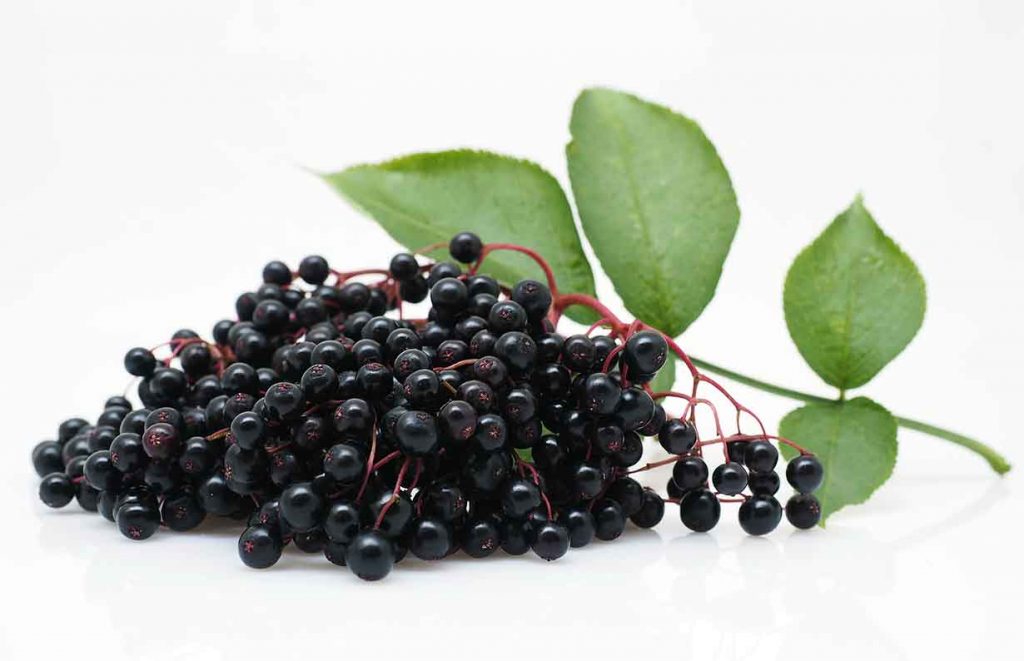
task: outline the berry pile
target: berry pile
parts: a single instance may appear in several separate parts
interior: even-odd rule
[[[454,262],[424,263],[411,253],[395,255],[388,269],[335,272],[322,257],[306,257],[295,272],[279,261],[265,266],[262,286],[236,299],[237,321],[219,321],[208,342],[189,330],[178,330],[164,346],[128,350],[123,365],[138,380],[139,409],[123,397],[110,397],[94,425],[77,417],[61,423],[56,440],[39,443],[31,454],[44,504],[59,509],[74,499],[86,510],[98,511],[131,540],[145,540],[162,527],[179,532],[196,528],[208,514],[248,522],[237,543],[241,561],[253,568],[271,567],[289,544],[349,568],[362,579],[380,580],[408,553],[433,561],[461,550],[473,557],[531,552],[552,561],[574,548],[620,536],[628,522],[647,529],[659,523],[669,501],[690,530],[705,532],[718,524],[722,502],[739,502],[739,525],[752,536],[768,533],[781,522],[777,442],[792,443],[766,434],[759,420],[715,382],[698,371],[673,341],[639,322],[624,323],[592,297],[558,293],[549,266],[532,250],[508,244],[484,244],[472,233],[460,233],[448,244]],[[796,528],[812,528],[821,516],[813,491],[823,482],[822,465],[804,450],[785,470],[795,492],[784,511]],[[479,270],[489,252],[514,249],[537,260],[549,282],[522,280],[509,290]],[[698,386],[711,386],[759,424],[761,433],[724,435],[712,402],[698,396]],[[653,392],[649,385],[672,351],[691,369],[693,393]],[[603,318],[586,332],[565,337],[554,331],[565,307],[587,305]],[[632,474],[673,463],[666,498],[635,481]],[[645,437],[654,437],[672,457],[640,467]],[[702,405],[714,413],[715,437],[700,440],[695,414]],[[428,299],[431,305],[426,319],[403,319],[403,305]],[[725,461],[709,473],[704,450],[720,443]],[[670,398],[686,403],[681,415],[669,416],[664,405]]]

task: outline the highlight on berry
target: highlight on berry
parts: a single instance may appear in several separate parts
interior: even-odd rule
[[[571,549],[620,537],[629,522],[644,529],[658,525],[670,504],[688,529],[706,533],[719,522],[723,505],[734,506],[740,527],[752,536],[772,532],[785,516],[795,528],[810,529],[820,521],[821,506],[813,494],[825,478],[822,465],[812,454],[767,432],[757,416],[697,369],[674,341],[639,321],[625,322],[591,296],[559,292],[551,270],[539,254],[520,245],[483,243],[477,235],[462,231],[447,245],[453,261],[431,262],[418,253],[398,253],[385,269],[336,270],[321,256],[305,257],[295,271],[278,260],[265,265],[261,285],[234,300],[235,318],[216,322],[208,340],[191,330],[178,330],[163,345],[128,349],[122,362],[136,380],[138,407],[124,396],[110,397],[94,422],[74,417],[59,424],[55,439],[40,442],[31,453],[43,504],[58,509],[73,501],[113,522],[128,540],[145,541],[161,529],[194,530],[209,514],[245,523],[236,549],[243,564],[261,570],[275,565],[287,546],[321,555],[365,580],[381,580],[410,553],[424,560],[439,560],[461,551],[477,559],[500,552],[557,560]],[[519,251],[536,260],[548,281],[523,280],[508,287],[482,272],[488,255],[497,250]],[[672,358],[687,366],[690,385],[683,391],[655,392],[650,383]],[[556,330],[566,307],[587,306],[601,318],[588,330],[566,336]],[[755,429],[727,434],[705,390],[725,399]],[[784,507],[779,503],[778,442],[801,452],[784,469],[794,493]],[[669,464],[672,475],[663,494],[640,484],[633,476]],[[669,458],[640,465],[645,448],[657,441]],[[425,318],[408,318],[406,307],[430,300]]]

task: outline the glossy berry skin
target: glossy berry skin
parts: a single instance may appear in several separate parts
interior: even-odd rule
[[[283,545],[280,536],[268,526],[262,525],[254,525],[245,529],[238,540],[238,549],[239,557],[246,566],[256,569],[265,569],[275,565],[282,555]]]
[[[610,415],[616,410],[621,394],[621,387],[608,375],[600,372],[588,375],[584,383],[583,406],[586,411],[594,415]]]
[[[663,367],[666,361],[668,352],[668,345],[665,339],[660,333],[650,330],[643,330],[633,334],[627,341],[622,353],[630,375],[641,374],[654,374]]]
[[[613,482],[606,493],[607,497],[619,503],[623,511],[624,516],[629,517],[638,512],[643,505],[644,495],[644,491],[640,484],[635,480],[629,477],[621,477]]]
[[[431,304],[438,310],[451,313],[457,312],[465,308],[468,302],[468,292],[464,283],[456,278],[443,278],[431,287],[430,292]]]
[[[331,272],[327,260],[320,256],[314,255],[305,257],[300,263],[298,271],[300,277],[309,284],[314,285],[322,285]]]
[[[410,550],[417,557],[424,560],[439,560],[445,557],[451,549],[452,541],[452,532],[450,527],[442,521],[432,518],[417,519],[413,524],[410,535]]]
[[[361,398],[350,398],[341,403],[335,411],[333,419],[335,431],[345,434],[363,435],[371,431],[375,416],[373,410],[367,401]]]
[[[457,485],[446,483],[435,483],[423,494],[423,515],[436,517],[447,523],[459,523],[466,515],[466,499],[461,489]]]
[[[587,499],[594,498],[600,493],[603,486],[603,477],[599,469],[588,464],[582,464],[574,470],[573,479],[573,483],[577,491],[582,498]]]
[[[61,446],[59,442],[55,441],[43,441],[35,446],[32,452],[32,461],[34,469],[39,477],[43,477],[51,473],[63,471],[64,465],[61,456]]]
[[[142,436],[142,446],[147,456],[154,459],[167,459],[177,454],[181,446],[181,440],[177,429],[168,423],[157,423],[146,429]]]
[[[535,554],[547,561],[557,560],[566,554],[570,546],[569,532],[566,526],[555,522],[547,521],[540,525],[533,533],[533,539],[531,547]]]
[[[747,500],[740,506],[738,516],[740,524],[744,531],[751,535],[764,535],[775,529],[781,520],[783,513],[781,505],[773,496],[754,496]]]
[[[338,389],[338,379],[336,371],[329,366],[321,364],[314,364],[305,371],[300,381],[300,388],[308,399],[312,402],[321,402],[332,399]]]
[[[266,428],[264,421],[257,413],[249,411],[241,413],[235,417],[230,426],[231,432],[238,446],[246,450],[254,450],[263,444]]]
[[[281,517],[295,532],[307,532],[317,527],[320,523],[325,510],[325,506],[322,496],[315,491],[309,482],[303,482],[291,486],[284,490],[279,497]]]
[[[468,264],[478,260],[483,250],[483,244],[479,236],[470,232],[460,232],[453,237],[449,244],[449,250],[452,258],[461,263]]]
[[[50,508],[61,508],[69,504],[75,496],[76,491],[75,486],[67,474],[55,472],[44,477],[39,487],[39,496],[41,501]]]
[[[434,453],[439,445],[439,436],[434,416],[424,411],[408,411],[398,418],[395,429],[395,437],[402,452],[408,456],[421,457]]]
[[[408,280],[401,281],[399,285],[399,294],[402,300],[413,304],[422,302],[428,295],[430,286],[426,278],[420,277],[415,277]]]
[[[673,475],[672,479],[679,488],[684,491],[689,491],[695,489],[702,488],[707,481],[709,473],[707,465],[700,457],[692,456],[688,456],[676,462],[673,466]]]
[[[160,516],[158,510],[154,507],[146,504],[135,502],[137,503],[128,503],[116,510],[115,521],[120,532],[126,537],[134,541],[141,541],[147,539],[158,531],[160,524]]]
[[[102,450],[93,453],[87,458],[83,466],[84,476],[89,485],[98,490],[116,490],[120,485],[122,477],[121,473],[114,467],[108,450]]]
[[[407,253],[399,253],[392,258],[389,266],[389,270],[391,274],[396,280],[401,281],[409,280],[419,274],[419,265],[414,255]]]
[[[363,580],[374,581],[385,578],[393,568],[395,561],[394,546],[380,531],[368,530],[358,534],[346,550],[346,564],[356,576]]]
[[[523,519],[533,510],[541,505],[541,497],[539,488],[533,483],[525,479],[515,479],[509,481],[504,488],[502,496],[502,508],[506,516],[515,519]]]
[[[716,490],[720,493],[728,495],[735,495],[740,493],[747,485],[747,474],[742,465],[734,462],[729,462],[719,465],[714,471],[712,477],[712,482]]]
[[[597,503],[592,511],[595,522],[595,536],[602,541],[610,541],[619,537],[624,530],[626,518],[620,505],[615,501],[608,498]]]
[[[574,507],[567,510],[560,516],[560,520],[568,529],[571,548],[579,548],[587,545],[593,541],[596,533],[596,522],[592,513],[584,507]]]
[[[512,300],[522,306],[531,321],[539,321],[547,315],[552,302],[552,295],[547,286],[535,280],[526,279],[518,282],[513,288],[511,295]]]
[[[139,347],[128,350],[124,358],[124,365],[127,372],[133,376],[146,378],[152,375],[157,365],[157,361],[151,350]]]
[[[264,398],[266,403],[267,410],[274,419],[285,420],[301,414],[306,404],[306,398],[304,393],[298,385],[292,383],[282,382],[275,385],[268,390]]]
[[[372,398],[379,398],[385,396],[391,391],[394,379],[390,370],[385,366],[380,363],[368,363],[360,367],[357,373],[356,380],[363,393]]]
[[[613,415],[617,424],[626,431],[634,431],[642,429],[655,416],[656,410],[654,401],[647,392],[638,388],[627,388],[622,390],[620,398]]]
[[[786,470],[787,482],[801,494],[810,494],[819,488],[824,478],[824,470],[819,460],[814,455],[801,455],[790,461]]]
[[[494,349],[495,355],[499,358],[516,372],[524,372],[530,369],[536,361],[537,349],[535,342],[529,335],[518,331],[511,331],[503,334],[497,339]]]
[[[340,483],[349,483],[359,480],[363,475],[366,469],[365,461],[361,451],[356,445],[343,443],[332,446],[324,456],[323,465],[324,472]]]
[[[390,490],[381,491],[379,496],[369,503],[369,509],[370,519],[375,522],[379,520],[380,524],[378,528],[381,533],[391,540],[398,540],[406,533],[412,521],[414,513],[411,501],[406,494],[400,494],[396,499]],[[382,511],[384,516],[380,518]]]
[[[696,430],[691,422],[678,419],[670,419],[663,424],[658,434],[659,441],[665,451],[671,454],[684,454],[693,448],[697,439]]]
[[[275,260],[266,264],[262,272],[263,282],[269,284],[275,284],[281,286],[286,286],[290,284],[292,280],[292,274],[290,269],[285,263]]]
[[[651,528],[657,525],[663,519],[665,508],[665,504],[663,499],[655,492],[648,488],[643,491],[641,507],[629,517],[632,522],[639,527],[644,528]]]
[[[462,547],[469,556],[476,558],[482,558],[490,555],[496,551],[500,545],[500,534],[494,523],[488,520],[480,519],[467,524],[463,532]]]
[[[133,472],[145,466],[148,458],[139,435],[134,433],[122,433],[113,440],[110,447],[111,461],[115,468],[124,473]]]
[[[226,478],[221,474],[217,473],[204,480],[197,489],[197,495],[205,511],[211,514],[222,516],[226,516],[235,512],[240,502],[240,496],[231,489]]]
[[[686,493],[680,502],[680,519],[687,528],[696,532],[708,532],[718,523],[721,512],[721,505],[713,493],[705,489],[696,489]]]
[[[501,549],[506,553],[513,556],[520,556],[530,551],[530,540],[532,536],[532,525],[528,520],[502,519],[498,525],[501,542]]]
[[[821,518],[821,506],[816,497],[810,494],[796,494],[790,498],[785,507],[785,514],[787,519],[795,528],[807,530],[817,525]]]
[[[464,442],[471,439],[476,429],[478,417],[476,411],[469,403],[461,400],[452,400],[444,405],[439,412],[438,419],[441,431],[445,438],[458,442]]]
[[[778,450],[772,444],[767,441],[753,441],[747,446],[744,457],[744,462],[750,471],[757,473],[767,473],[773,471],[778,461]]]
[[[162,501],[160,508],[160,517],[164,524],[170,529],[178,532],[182,532],[194,529],[205,519],[206,513],[192,493],[181,492],[170,495]]]
[[[528,320],[527,314],[523,307],[514,301],[506,300],[497,303],[490,309],[487,320],[488,326],[492,332],[498,335],[508,332],[521,330],[525,328]]]
[[[753,495],[771,496],[777,493],[780,487],[780,479],[778,473],[773,471],[766,473],[750,473],[748,476],[748,488]]]
[[[350,544],[359,532],[360,514],[358,507],[353,503],[346,501],[339,501],[331,505],[324,519],[323,529],[330,540],[346,545]]]
[[[584,335],[574,335],[566,338],[563,343],[562,350],[562,362],[571,370],[577,372],[585,372],[590,370],[594,365],[597,352],[595,345],[592,339]]]
[[[479,417],[474,435],[475,444],[482,450],[487,453],[497,452],[507,447],[508,431],[505,421],[501,416],[491,413],[485,413]]]

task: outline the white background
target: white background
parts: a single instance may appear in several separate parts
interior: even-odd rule
[[[1022,488],[1019,470],[1000,480],[976,457],[939,440],[903,431],[897,472],[869,503],[837,514],[827,530],[795,535],[785,526],[767,539],[746,538],[728,512],[711,535],[688,535],[671,511],[657,533],[631,534],[616,544],[595,544],[551,566],[530,558],[401,565],[384,584],[365,584],[319,558],[289,553],[274,570],[256,574],[235,557],[236,529],[224,526],[132,544],[96,515],[45,509],[37,500],[29,450],[69,414],[96,415],[104,398],[126,385],[119,361],[127,346],[156,344],[181,325],[206,329],[231,311],[235,294],[256,285],[264,261],[321,251],[337,265],[383,265],[397,246],[303,169],[327,170],[413,151],[470,146],[536,159],[565,183],[564,149],[570,106],[577,91],[594,83],[624,88],[700,120],[732,173],[744,216],[715,301],[682,341],[692,353],[790,386],[828,394],[791,345],[781,312],[781,285],[790,260],[860,191],[884,228],[914,257],[929,282],[929,313],[917,340],[864,391],[893,410],[968,431],[1021,461],[1015,422],[1020,404],[1024,106],[1024,7],[1008,0],[893,2],[230,2],[6,2],[0,10],[0,303],[3,540],[0,549],[0,654],[7,658],[199,659],[316,658],[568,658],[825,659],[1016,658],[1018,646]],[[774,425],[795,403],[737,386],[735,392]]]

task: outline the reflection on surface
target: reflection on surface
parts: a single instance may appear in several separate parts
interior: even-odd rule
[[[364,584],[321,558],[289,549],[277,567],[266,571],[247,570],[235,557],[238,523],[212,520],[192,534],[163,533],[142,544],[122,539],[104,519],[70,510],[39,515],[38,544],[56,551],[67,565],[82,564],[84,585],[68,589],[88,599],[87,616],[118,633],[106,641],[132,655],[144,650],[153,658],[220,659],[230,649],[232,658],[262,658],[267,654],[321,649],[326,636],[368,635],[386,638],[394,625],[405,633],[388,644],[415,652],[415,640],[471,630],[505,635],[509,613],[519,613],[534,630],[590,629],[596,617],[609,639],[600,643],[609,652],[663,648],[668,640],[683,658],[716,660],[737,658],[780,659],[803,658],[794,650],[809,650],[816,659],[899,659],[915,657],[898,623],[888,611],[900,564],[920,562],[922,548],[934,551],[937,536],[957,536],[957,529],[983,518],[1005,495],[1005,484],[996,480],[983,489],[959,489],[976,495],[956,510],[923,520],[917,526],[869,524],[868,517],[843,517],[827,529],[801,533],[785,527],[764,539],[744,536],[734,521],[735,508],[723,509],[723,521],[712,534],[689,533],[679,524],[672,507],[657,532],[630,529],[624,539],[572,551],[564,560],[550,564],[531,556],[515,558],[500,554],[483,561],[460,556],[437,564],[409,558],[382,584]],[[897,509],[884,513],[901,521],[918,518]],[[906,490],[927,498],[927,486],[913,484]]]

